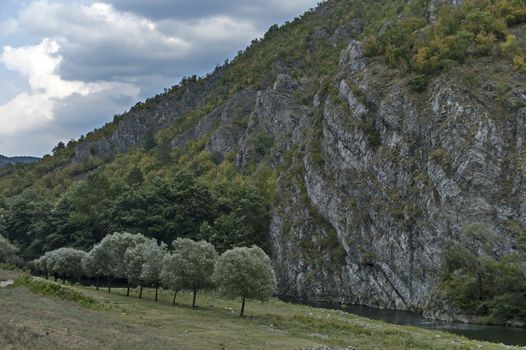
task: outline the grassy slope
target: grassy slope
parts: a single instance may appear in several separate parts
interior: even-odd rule
[[[340,312],[287,304],[276,300],[266,304],[251,302],[247,304],[247,317],[241,320],[237,315],[239,303],[204,293],[198,295],[198,309],[190,308],[191,294],[180,293],[176,307],[171,305],[171,293],[162,291],[159,303],[153,302],[153,291],[147,290],[143,300],[133,297],[124,297],[124,290],[114,289],[112,294],[90,288],[76,286],[73,288],[98,300],[101,305],[96,310],[83,308],[79,304],[33,294],[23,287],[0,289],[0,348],[5,349],[143,349],[147,348],[158,349],[314,349],[321,345],[326,345],[336,348],[381,349],[515,349],[500,345],[470,341],[464,338],[440,332],[391,325]],[[13,276],[0,271],[0,279]]]

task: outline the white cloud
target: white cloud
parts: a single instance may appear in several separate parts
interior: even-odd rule
[[[139,93],[137,88],[128,84],[106,82],[102,81],[89,83],[78,81],[68,81],[61,78],[57,72],[63,58],[59,53],[60,47],[56,41],[46,38],[39,45],[15,48],[8,46],[4,47],[0,60],[8,69],[19,72],[28,82],[31,89],[30,93],[22,92],[0,107],[0,134],[10,134],[26,130],[39,128],[55,119],[54,109],[56,105],[60,100],[75,94],[86,96],[104,91],[118,89],[122,95],[135,96]]]
[[[261,36],[270,25],[293,18],[314,5],[318,0],[191,0],[25,0],[19,2],[19,12],[0,24],[0,40],[6,45],[0,58],[0,64],[21,76],[15,80],[10,72],[10,81],[4,81],[0,110],[0,153],[17,154],[23,153],[42,154],[48,152],[58,141],[74,138],[112,119],[113,115],[128,109],[133,104],[177,83],[182,76],[207,73],[227,58],[232,58],[238,50],[245,48],[253,39]]]
[[[175,31],[186,34],[190,38],[200,43],[224,41],[246,40],[248,38],[253,38],[259,34],[250,21],[236,20],[227,16],[221,15],[214,17],[200,19],[196,21],[178,22],[173,22],[173,24]]]
[[[62,48],[63,62],[60,69],[63,77],[72,80],[115,80],[128,82],[157,75],[174,79],[187,75],[204,73],[249,44],[251,40],[263,34],[264,30],[256,26],[252,18],[241,19],[219,13],[215,13],[209,16],[183,18],[155,21],[135,13],[120,11],[110,4],[99,2],[85,5],[74,2],[60,3],[55,1],[37,0],[22,8],[13,25],[17,32],[37,38],[48,37],[58,42]],[[159,85],[156,91],[161,91],[164,86]],[[171,81],[172,85],[177,81]]]
[[[82,5],[77,3],[63,4],[41,0],[33,2],[23,9],[16,21],[19,30],[34,36],[44,36],[52,38],[61,44],[66,58],[65,65],[74,64],[91,67],[95,66],[106,67],[110,65],[118,73],[133,65],[140,70],[144,66],[156,61],[176,60],[183,57],[187,57],[191,52],[192,44],[177,35],[167,35],[159,30],[156,23],[146,18],[130,13],[116,11],[111,5],[103,3],[96,3],[89,5]]]
[[[315,6],[320,0],[268,0],[264,1],[258,0],[153,0],[146,1],[142,0],[105,0],[109,3],[113,4],[118,10],[130,11],[154,18],[161,19],[184,19],[210,17],[218,16],[227,14],[231,17],[238,19],[243,18],[248,19],[252,22],[268,26],[270,21],[271,22],[284,18],[289,19],[301,14],[304,11]]]
[[[17,22],[13,19],[8,19],[8,20],[0,24],[0,29],[2,34],[0,35],[5,36],[6,36],[16,31],[17,29]]]
[[[270,0],[268,4],[277,9],[283,14],[288,14],[294,16],[300,15],[302,11],[315,7],[318,3],[322,1],[318,0],[289,0],[285,1],[279,0]]]

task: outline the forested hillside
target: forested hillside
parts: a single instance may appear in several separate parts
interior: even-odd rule
[[[329,0],[285,25],[271,27],[263,37],[205,77],[189,77],[159,95],[139,103],[103,127],[66,144],[60,143],[38,163],[0,169],[0,233],[20,247],[23,258],[36,258],[48,251],[66,246],[87,250],[113,231],[128,231],[169,243],[179,237],[210,240],[221,253],[234,246],[260,245],[273,256],[280,294],[311,300],[328,300],[426,312],[430,317],[472,319],[501,323],[524,324],[526,296],[525,246],[526,210],[526,44],[525,40],[526,4],[524,0],[471,0],[459,1],[417,0]]]

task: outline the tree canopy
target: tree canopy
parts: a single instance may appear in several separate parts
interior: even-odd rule
[[[19,252],[19,248],[12,244],[11,242],[1,235],[0,236],[0,262],[3,263],[10,263],[14,262],[15,259],[16,261],[17,253]]]
[[[444,260],[441,271],[443,289],[447,297],[458,307],[468,314],[481,317],[486,317],[496,322],[509,321],[526,322],[526,309],[522,306],[526,304],[526,233],[520,238],[515,253],[500,256],[495,248],[504,243],[503,239],[481,224],[467,225],[463,230],[459,241],[452,244],[445,251]]]
[[[105,237],[101,242],[94,246],[90,254],[92,254],[94,259],[99,263],[101,273],[110,280],[112,278],[126,278],[126,262],[124,258],[126,251],[130,248],[145,241],[146,238],[140,234],[131,234],[126,232],[122,233],[117,232]]]
[[[71,248],[60,248],[50,253],[52,257],[48,266],[48,268],[51,272],[56,274],[62,276],[63,279],[68,278],[74,278],[82,276],[83,267],[82,263],[88,253],[78,250]]]
[[[163,273],[165,277],[172,275],[174,279],[168,282],[173,290],[188,290],[194,292],[193,305],[195,308],[196,297],[196,293],[200,290],[213,287],[213,275],[215,265],[218,255],[213,245],[204,241],[197,242],[189,239],[183,239],[179,238],[172,243],[174,249],[174,253],[166,262],[171,271]]]
[[[251,299],[263,301],[269,300],[272,296],[276,287],[276,280],[275,273],[272,267],[270,259],[261,248],[254,246],[250,248],[245,247],[228,250],[219,257],[215,273],[215,279],[221,292],[226,295],[232,297],[240,297],[242,300],[242,306],[240,316],[244,314],[245,299]]]

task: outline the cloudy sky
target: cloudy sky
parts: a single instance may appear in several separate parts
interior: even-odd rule
[[[270,25],[282,23],[315,6],[319,0],[109,0],[101,2],[85,0],[0,0],[0,125],[0,155],[42,155],[48,153],[60,140],[67,141],[102,125],[137,102],[173,86],[184,76],[205,74],[227,58],[232,58],[238,50],[245,48],[254,38],[261,37]]]

